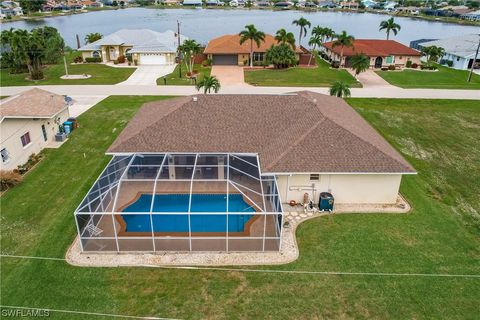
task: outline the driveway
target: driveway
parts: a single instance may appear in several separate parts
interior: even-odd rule
[[[360,73],[357,77],[357,80],[361,83],[364,88],[396,88],[396,87],[390,84],[371,69],[369,69],[364,72]],[[353,70],[351,69],[347,69],[351,74],[355,76]]]
[[[211,75],[216,76],[222,86],[247,86],[244,80],[244,72],[243,67],[237,66],[233,66],[213,65],[211,71]]]
[[[156,85],[156,80],[159,78],[169,74],[173,72],[176,66],[177,65],[164,65],[160,66],[152,65],[147,66],[141,66],[137,67],[136,71],[124,82],[118,83],[118,85]]]

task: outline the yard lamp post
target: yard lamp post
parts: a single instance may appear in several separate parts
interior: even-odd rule
[[[479,41],[477,46],[476,53],[473,60],[470,70],[467,82],[470,82],[472,77],[472,72],[473,74],[474,67],[476,63],[478,54],[479,53],[480,45],[480,34],[478,34],[479,36]]]

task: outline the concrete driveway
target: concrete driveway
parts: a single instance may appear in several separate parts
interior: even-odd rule
[[[154,65],[150,65],[148,66],[141,66],[137,67],[136,71],[125,81],[117,84],[120,85],[156,85],[156,80],[159,78],[169,74],[173,72],[176,66],[177,65],[164,65],[160,66]]]
[[[213,65],[211,71],[211,75],[216,76],[222,86],[247,86],[244,80],[244,72],[243,67],[237,66],[225,66]]]
[[[357,80],[362,84],[363,88],[396,88],[396,87],[392,85],[385,80],[377,74],[376,74],[374,70],[370,69],[366,70],[366,71],[361,73],[357,76]],[[356,75],[352,69],[347,69],[348,72],[354,76]]]

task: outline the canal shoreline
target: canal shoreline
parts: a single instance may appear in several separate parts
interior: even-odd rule
[[[373,14],[394,17],[410,18],[416,20],[432,22],[437,22],[465,26],[480,26],[480,22],[458,19],[421,15],[395,14],[373,10],[367,10],[333,9],[327,9],[319,8],[315,9],[309,8],[300,8],[284,9],[268,7],[269,8],[262,8],[254,7],[250,8],[216,7],[186,7],[173,5],[171,6],[132,6],[124,8],[105,7],[93,9],[85,9],[80,11],[64,12],[52,12],[39,15],[39,13],[35,13],[34,15],[26,15],[9,19],[4,19],[0,20],[0,25],[21,21],[40,21],[45,19],[70,16],[101,11],[110,11],[125,10],[139,8],[155,10],[167,10],[171,9],[194,10],[226,10],[224,11],[236,10],[251,11],[249,10],[262,11],[280,12],[291,11],[298,11],[307,13],[324,12],[334,12],[360,14],[364,14],[368,13]]]

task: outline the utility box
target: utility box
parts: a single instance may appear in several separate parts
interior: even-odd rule
[[[320,192],[319,203],[319,210],[322,211],[333,211],[334,205],[334,198],[332,194],[328,192],[322,192],[321,194]]]

